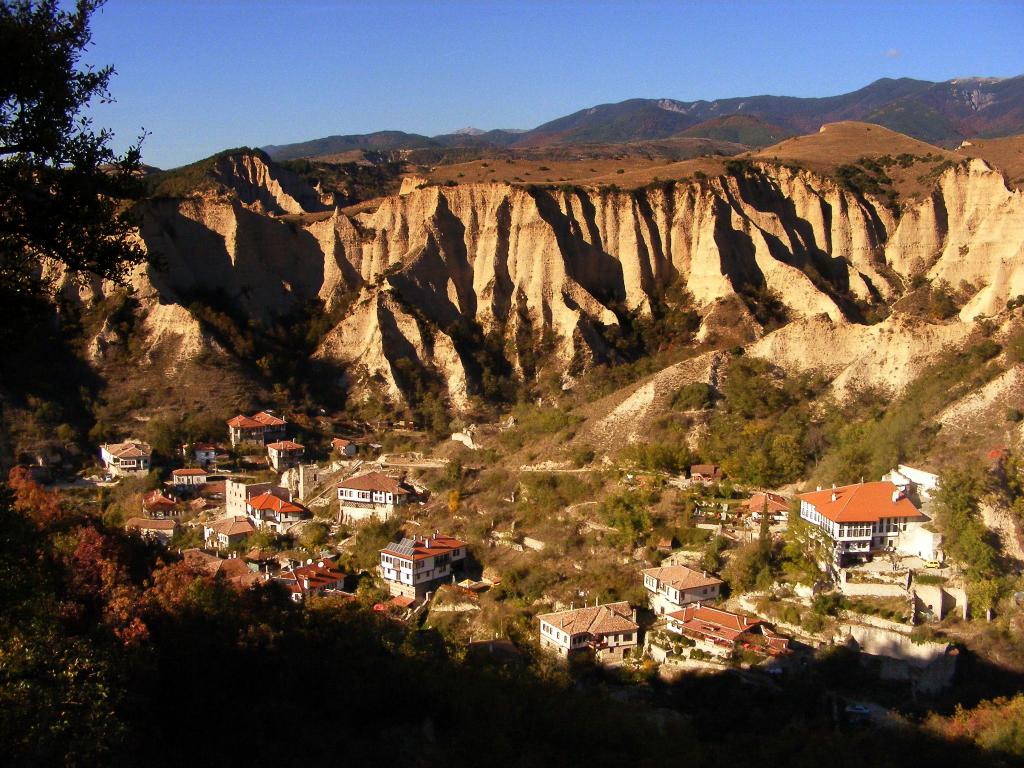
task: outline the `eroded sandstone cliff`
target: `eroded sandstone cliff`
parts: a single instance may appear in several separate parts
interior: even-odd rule
[[[459,408],[476,388],[476,369],[467,361],[467,327],[504,338],[513,370],[522,371],[521,352],[546,335],[554,341],[554,357],[567,371],[607,356],[606,340],[626,311],[648,312],[668,286],[679,280],[705,319],[705,337],[724,301],[772,293],[785,308],[787,324],[750,348],[788,367],[821,369],[841,384],[856,382],[900,389],[941,345],[963,340],[976,318],[997,313],[1009,297],[1024,293],[1024,200],[998,173],[977,159],[946,169],[927,198],[905,203],[899,211],[805,171],[758,163],[744,173],[627,191],[590,188],[541,189],[497,184],[420,187],[383,200],[373,211],[284,217],[267,215],[316,211],[318,195],[290,179],[287,193],[276,175],[258,159],[226,171],[219,181],[237,193],[146,202],[139,236],[158,262],[133,276],[154,336],[169,344],[177,332],[183,356],[208,347],[186,312],[169,309],[217,292],[266,323],[299,303],[317,299],[344,313],[315,354],[345,364],[355,393],[403,398],[402,366],[418,366],[445,381],[452,405]],[[898,300],[917,276],[963,287],[970,295],[957,320],[944,323],[911,322],[897,314],[872,326],[864,323],[872,308]],[[752,317],[747,317],[755,337],[764,334]]]

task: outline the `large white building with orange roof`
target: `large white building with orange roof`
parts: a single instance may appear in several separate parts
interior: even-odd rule
[[[933,560],[938,542],[937,534],[925,527],[930,521],[906,495],[905,490],[888,481],[879,481],[822,489],[799,495],[801,518],[823,532],[832,544],[834,564],[841,566],[875,553],[892,551]]]

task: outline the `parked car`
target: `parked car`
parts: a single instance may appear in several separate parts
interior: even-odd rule
[[[942,565],[938,560],[925,561],[925,567],[931,569],[937,569],[942,567]]]

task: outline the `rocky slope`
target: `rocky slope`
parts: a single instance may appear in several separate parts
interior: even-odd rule
[[[785,308],[785,326],[768,336],[740,304],[752,351],[788,367],[822,369],[841,387],[856,381],[899,390],[943,344],[962,342],[977,318],[998,313],[1010,297],[1024,293],[1024,199],[1008,188],[1001,174],[977,159],[947,168],[929,195],[898,210],[811,173],[759,161],[742,173],[629,191],[591,188],[542,189],[498,184],[422,187],[381,201],[377,208],[349,216],[339,211],[308,216],[320,207],[316,192],[289,179],[288,191],[265,160],[255,155],[245,163],[225,167],[217,180],[235,194],[205,192],[187,198],[154,200],[144,203],[140,238],[158,262],[133,277],[154,343],[177,345],[185,358],[213,348],[184,306],[217,294],[264,323],[316,298],[343,315],[322,341],[316,355],[345,364],[356,394],[402,399],[412,368],[444,381],[453,407],[461,407],[478,387],[479,370],[471,360],[479,331],[503,340],[512,369],[521,372],[528,352],[548,337],[560,368],[571,374],[612,354],[607,346],[625,312],[647,313],[670,283],[681,280],[705,320],[701,337],[713,336],[723,302],[773,294]],[[864,325],[864,312],[897,301],[918,277],[962,287],[968,298],[956,320],[933,324],[896,314],[876,325]]]

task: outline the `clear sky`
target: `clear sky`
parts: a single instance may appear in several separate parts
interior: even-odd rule
[[[96,124],[115,130],[117,148],[123,148],[145,127],[144,161],[164,168],[183,164],[232,146],[288,143],[330,135],[396,129],[432,135],[470,125],[482,128],[528,128],[585,107],[639,96],[691,100],[762,94],[824,96],[855,90],[882,76],[942,80],[963,76],[1011,76],[1024,74],[1024,2],[594,2],[550,0],[543,2],[447,2],[296,0],[278,2],[251,0],[109,0],[93,19],[94,45],[85,58],[90,64],[114,64],[117,73],[110,86],[117,103],[94,109]]]

